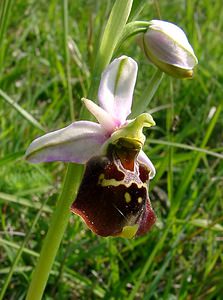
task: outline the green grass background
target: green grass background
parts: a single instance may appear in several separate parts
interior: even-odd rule
[[[155,227],[145,236],[131,240],[116,238],[100,238],[91,233],[77,216],[72,215],[49,279],[43,299],[219,299],[223,298],[223,213],[223,114],[222,110],[223,74],[223,10],[221,1],[182,0],[142,1],[135,0],[131,17],[140,20],[163,19],[177,24],[185,30],[199,60],[199,64],[195,71],[193,80],[178,80],[165,76],[158,91],[148,106],[158,126],[146,131],[147,139],[145,151],[156,166],[157,174],[150,184],[150,198],[159,220]],[[32,140],[46,132],[61,128],[70,123],[69,89],[67,84],[66,57],[64,39],[69,38],[69,49],[73,108],[77,120],[81,107],[81,97],[87,96],[94,61],[100,37],[114,1],[78,0],[68,2],[68,37],[63,25],[63,1],[5,0],[0,2],[0,209],[0,290],[12,274],[4,299],[24,299],[29,285],[32,271],[36,263],[65,174],[66,164],[58,163],[31,165],[23,160],[24,152]],[[139,63],[139,72],[134,98],[140,97],[154,72],[155,68],[148,64],[136,43],[135,38],[131,38],[122,45],[114,56],[125,54],[133,57]]]

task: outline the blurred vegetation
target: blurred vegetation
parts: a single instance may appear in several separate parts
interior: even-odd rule
[[[158,126],[145,132],[148,136],[145,151],[156,166],[157,174],[150,184],[150,198],[159,219],[155,227],[145,236],[131,240],[116,238],[100,238],[91,233],[77,216],[72,215],[55,263],[43,299],[218,299],[222,299],[223,224],[223,130],[222,94],[223,86],[223,51],[222,47],[223,29],[223,10],[221,1],[178,0],[144,1],[135,0],[131,17],[140,20],[163,19],[177,24],[185,30],[199,60],[193,80],[176,80],[165,76],[157,93],[148,107]],[[2,287],[11,269],[13,274],[4,299],[24,299],[30,282],[31,273],[35,265],[64,176],[66,164],[58,163],[31,165],[23,160],[24,151],[32,140],[44,132],[60,128],[70,123],[70,114],[65,66],[64,35],[62,9],[63,1],[6,0],[0,3],[0,205],[1,212],[0,235],[0,285]],[[69,2],[69,41],[72,94],[75,116],[78,120],[82,97],[87,96],[95,55],[100,37],[114,1],[78,0]],[[155,69],[146,61],[134,37],[122,44],[115,56],[125,54],[134,58],[140,64],[135,97],[140,97]],[[13,265],[18,251],[22,251],[20,259]]]

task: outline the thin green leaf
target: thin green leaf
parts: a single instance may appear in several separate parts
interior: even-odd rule
[[[25,198],[20,197],[9,194],[4,193],[0,192],[0,202],[3,201],[14,203],[38,210],[42,207],[42,204],[38,202],[31,201]],[[45,212],[51,213],[52,211],[52,210],[49,206],[45,205],[44,205],[42,209]]]
[[[194,146],[186,145],[188,144],[179,143],[168,141],[153,139],[148,139],[149,143],[154,144],[166,145],[169,146],[184,149],[193,151],[198,152],[222,159],[223,159],[223,154],[219,153],[213,151],[198,147]]]
[[[35,127],[44,132],[45,132],[45,130],[43,126],[28,112],[24,109],[10,97],[3,91],[0,88],[0,95],[4,101],[5,100],[8,104],[10,104],[12,108],[16,110],[19,114],[21,114],[24,118],[25,119]]]

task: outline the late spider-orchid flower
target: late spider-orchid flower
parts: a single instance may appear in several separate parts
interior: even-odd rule
[[[120,236],[129,238],[146,233],[155,222],[156,218],[150,203],[148,195],[148,181],[155,176],[155,168],[142,149],[145,139],[142,131],[143,127],[149,127],[155,125],[151,115],[145,113],[132,120],[126,120],[131,111],[132,99],[137,73],[137,63],[129,57],[122,56],[113,61],[102,74],[98,95],[100,107],[89,99],[82,99],[89,111],[95,116],[99,123],[88,121],[78,121],[62,129],[47,134],[34,140],[26,151],[26,160],[34,163],[56,161],[73,162],[86,164],[85,172],[76,199],[72,204],[71,211],[82,217],[88,227],[97,234],[103,236]]]

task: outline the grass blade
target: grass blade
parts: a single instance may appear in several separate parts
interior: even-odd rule
[[[196,156],[185,172],[183,179],[178,189],[175,197],[174,198],[173,206],[170,213],[169,217],[171,218],[172,216],[177,210],[180,204],[181,199],[182,199],[189,184],[190,183],[193,176],[199,163],[203,153],[201,152],[200,152],[196,154]],[[205,135],[202,143],[201,144],[201,148],[204,148],[206,145],[217,121],[221,111],[222,107],[223,106],[219,105],[210,123]]]
[[[12,108],[16,110],[19,114],[23,116],[24,118],[25,119],[36,128],[44,132],[45,132],[45,130],[43,126],[28,112],[24,109],[10,97],[2,90],[0,88],[0,95],[3,99],[4,100],[9,104],[10,104]]]
[[[186,144],[174,142],[161,140],[162,139],[149,139],[149,143],[154,144],[166,145],[169,146],[184,149],[198,152],[215,157],[222,159],[223,159],[223,154],[219,153],[209,150],[205,149],[202,147],[191,146]]]
[[[4,296],[9,284],[15,270],[17,266],[17,264],[20,258],[24,248],[30,238],[34,228],[35,227],[40,216],[43,210],[43,208],[47,201],[47,198],[46,198],[39,210],[32,224],[30,229],[27,234],[17,254],[6,278],[3,286],[1,292],[0,296],[0,300],[1,300],[5,297]]]
[[[62,8],[63,26],[64,30],[63,31],[63,37],[65,61],[66,74],[67,92],[68,99],[69,103],[70,113],[71,119],[73,122],[75,118],[74,111],[74,107],[72,93],[71,77],[70,62],[70,57],[68,45],[69,39],[68,19],[68,1],[66,0],[62,0]]]
[[[7,28],[8,22],[10,17],[10,13],[13,0],[2,0],[0,4],[0,71],[2,68],[3,61],[5,48],[3,45],[4,38]]]
[[[37,202],[30,201],[29,199],[24,198],[13,195],[0,192],[0,203],[2,199],[5,202],[7,202],[19,204],[24,206],[27,207],[35,209],[40,209],[42,207],[42,209],[45,212],[51,213],[52,211],[52,210],[49,206],[45,205],[44,204],[43,208],[41,203]]]

